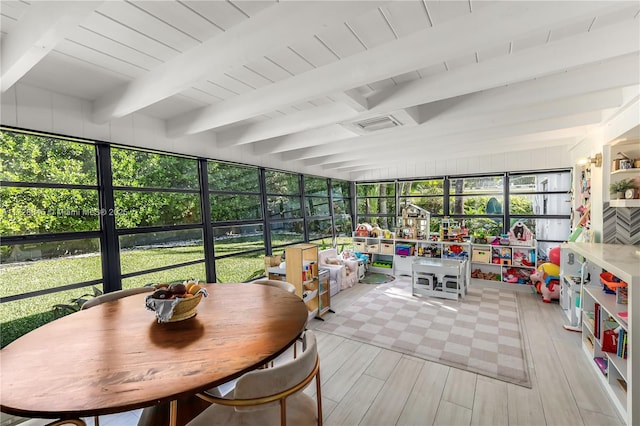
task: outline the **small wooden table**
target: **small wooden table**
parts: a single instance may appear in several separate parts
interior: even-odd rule
[[[148,293],[131,296],[78,312],[47,324],[14,341],[1,351],[1,378],[0,411],[27,417],[70,419],[116,413],[179,400],[224,383],[261,366],[278,356],[294,343],[303,330],[307,317],[307,308],[300,298],[274,287],[252,284],[207,284],[208,295],[198,306],[198,314],[191,319],[174,323],[157,323],[155,313],[145,309],[144,300]]]

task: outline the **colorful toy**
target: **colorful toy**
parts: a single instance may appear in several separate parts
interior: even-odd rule
[[[356,236],[361,237],[369,237],[372,229],[371,225],[367,223],[360,223],[362,224],[358,224],[355,233]]]
[[[559,265],[547,262],[540,265],[535,272],[530,275],[530,279],[535,285],[538,293],[542,294],[542,300],[546,303],[550,303],[552,299],[558,300],[560,296],[560,287],[559,283],[560,269]]]
[[[531,245],[534,238],[533,232],[521,221],[516,221],[513,225],[508,233],[508,237],[511,244],[516,245]]]

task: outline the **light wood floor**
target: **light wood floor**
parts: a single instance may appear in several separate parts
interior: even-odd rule
[[[326,425],[613,425],[624,424],[602,386],[594,375],[581,348],[581,334],[563,329],[565,316],[557,303],[545,304],[537,294],[517,293],[530,355],[529,363],[532,385],[530,389],[336,336],[318,332],[322,382],[324,421]],[[352,288],[341,292],[332,299],[332,306],[337,313],[371,288],[365,284],[359,284]]]
[[[321,362],[321,373],[324,425],[363,425],[367,426],[408,425],[617,425],[624,424],[593,372],[580,346],[580,333],[563,330],[564,316],[558,304],[544,304],[537,295],[519,293],[518,297],[530,354],[529,364],[533,388],[529,389],[490,378],[333,335],[317,332]],[[354,301],[372,286],[364,284],[358,284],[352,288],[342,291],[332,299],[332,307],[337,312]],[[100,424],[135,426],[138,417],[135,412],[107,417]],[[313,394],[316,386],[310,386],[305,392]]]

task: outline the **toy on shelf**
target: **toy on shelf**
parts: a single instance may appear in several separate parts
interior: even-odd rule
[[[536,289],[542,296],[543,302],[550,303],[552,299],[557,301],[560,297],[560,288],[559,281],[560,277],[559,254],[557,256],[553,247],[549,252],[549,261],[540,265],[535,272],[531,274],[530,278],[533,284],[535,282]],[[557,251],[559,253],[560,246]],[[556,263],[551,263],[555,261]]]
[[[455,241],[460,242],[464,241],[464,237],[468,235],[468,230],[462,226],[456,221],[447,217],[444,217],[441,222],[440,227],[440,241]]]
[[[508,233],[507,237],[509,240],[509,244],[514,245],[532,245],[533,243],[534,235],[524,223],[520,221],[516,221],[513,225]]]
[[[412,239],[428,239],[430,222],[430,212],[414,204],[406,203],[401,210],[401,216],[397,219],[398,226],[398,230],[397,234],[399,238]]]
[[[356,229],[355,234],[358,237],[369,237],[372,230],[372,226],[370,224],[366,223],[362,223],[357,225]]]
[[[512,265],[512,249],[509,247],[492,247],[491,253],[492,259],[492,264],[507,265]]]
[[[377,224],[373,224],[373,225],[370,232],[370,236],[374,238],[378,238],[382,236],[383,235],[383,231],[382,230]]]

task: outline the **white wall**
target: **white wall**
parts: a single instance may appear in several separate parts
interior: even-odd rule
[[[603,154],[603,167],[591,167],[591,227],[595,234],[595,240],[598,242],[602,241],[603,222],[603,203],[609,200],[608,191],[609,177],[611,162],[611,155],[607,145],[624,135],[629,138],[640,138],[640,87],[636,86],[625,90],[624,97],[624,105],[615,114],[610,117],[599,127],[595,129],[579,143],[570,149],[571,164],[575,164],[581,158],[595,157],[597,153]]]
[[[155,149],[170,152],[236,162],[323,176],[327,176],[327,172],[319,167],[311,167],[289,162],[285,164],[266,157],[254,154],[250,144],[231,148],[218,148],[214,132],[208,132],[173,139],[165,136],[165,121],[137,113],[102,124],[95,124],[91,119],[91,102],[81,99],[55,93],[48,90],[22,84],[17,84],[1,96],[0,124],[32,130],[58,134],[85,139],[116,143],[143,148]],[[332,173],[331,177],[349,179],[348,173]]]

